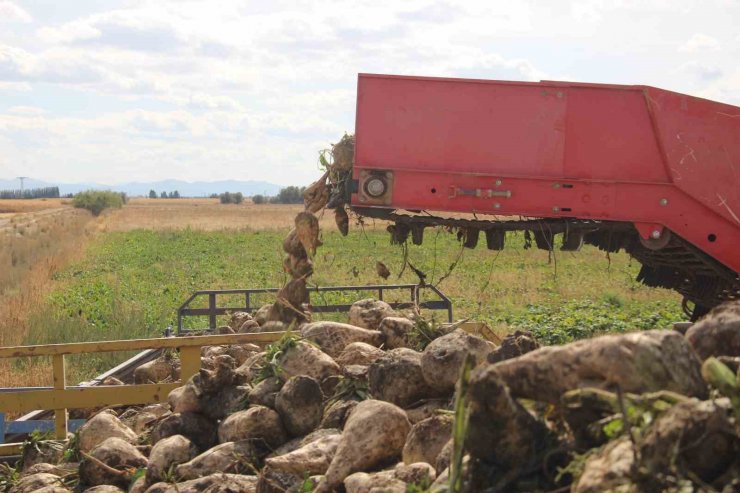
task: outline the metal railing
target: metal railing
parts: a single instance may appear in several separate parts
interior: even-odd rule
[[[83,409],[103,406],[148,404],[166,401],[168,394],[201,369],[201,348],[205,346],[252,343],[265,344],[279,340],[283,333],[279,332],[195,336],[57,344],[30,346],[0,347],[0,358],[10,358],[44,356],[52,357],[53,388],[20,388],[0,393],[0,412],[28,412],[34,410],[54,410],[54,434],[57,439],[65,439],[68,431],[68,409]],[[140,350],[147,349],[178,349],[181,365],[181,378],[180,382],[106,386],[66,386],[65,355]],[[0,456],[17,455],[21,451],[22,443],[0,445]]]
[[[44,433],[55,431],[55,421],[43,419],[39,420],[18,420],[6,421],[6,413],[0,411],[0,445],[4,444],[6,435],[10,436],[15,435],[27,435],[36,432]],[[85,423],[85,419],[68,419],[67,425],[69,432],[74,432]],[[20,391],[25,390],[24,388],[15,388]]]
[[[177,320],[178,334],[190,331],[182,326],[185,318],[194,316],[209,317],[208,329],[217,329],[217,316],[240,311],[250,312],[258,307],[254,305],[254,296],[258,294],[276,294],[281,288],[261,288],[253,289],[201,290],[194,293],[179,307]],[[364,292],[375,293],[377,299],[384,300],[384,295],[390,291],[409,291],[409,302],[389,301],[390,306],[396,309],[405,309],[417,305],[422,309],[447,311],[448,322],[453,322],[453,313],[452,304],[448,297],[434,286],[422,286],[414,284],[401,284],[397,285],[337,286],[329,286],[309,287],[308,292],[321,294],[337,292]],[[333,313],[348,312],[352,305],[345,303],[332,303],[316,304],[310,303],[311,313]],[[219,305],[219,297],[241,295],[243,301],[237,305],[225,306]],[[421,301],[420,294],[422,290],[430,291],[437,299]],[[207,308],[191,307],[198,300],[207,296]]]

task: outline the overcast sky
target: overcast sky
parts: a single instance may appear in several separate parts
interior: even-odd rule
[[[740,105],[740,0],[452,1],[270,1],[0,0],[0,179],[24,175],[50,181],[115,183],[176,178],[188,180],[257,179],[283,184],[305,184],[317,177],[316,153],[354,127],[356,73],[365,72],[519,80],[556,79],[608,83],[647,84]]]

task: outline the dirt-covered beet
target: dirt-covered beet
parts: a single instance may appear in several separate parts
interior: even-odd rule
[[[422,462],[430,464],[435,464],[437,457],[445,445],[450,439],[452,435],[452,429],[454,420],[452,416],[446,415],[436,415],[421,421],[413,425],[407,438],[402,453],[402,459],[405,464],[410,464]]]
[[[711,356],[725,356],[736,357],[740,356],[740,300],[733,300],[725,303],[715,308],[701,320],[690,327],[686,333],[686,337],[698,355],[703,360]]]
[[[248,394],[248,402],[252,405],[258,405],[273,408],[275,407],[275,401],[277,394],[282,387],[284,382],[279,377],[268,377],[260,382],[251,389]]]
[[[441,395],[438,391],[432,388],[424,378],[422,371],[422,354],[413,350],[405,348],[400,348],[389,351],[370,365],[368,375],[369,388],[372,395],[378,399],[390,402],[402,407],[408,407],[426,398]]]
[[[321,475],[325,474],[335,455],[341,438],[341,434],[331,434],[311,442],[295,450],[285,454],[266,459],[265,464],[273,469],[295,474],[306,475]]]
[[[200,493],[204,492],[245,493],[256,493],[258,480],[257,476],[233,474],[218,472],[205,477],[190,480],[177,483],[156,483],[146,490],[147,493]]]
[[[467,435],[466,448],[474,457],[503,468],[526,465],[535,461],[547,445],[550,434],[545,424],[534,417],[518,402],[512,398],[506,385],[497,371],[497,366],[481,367],[474,371],[471,380],[469,393],[470,405],[469,427],[476,431]]]
[[[195,479],[223,471],[229,471],[234,473],[247,474],[254,471],[252,464],[257,464],[259,456],[264,453],[263,448],[253,440],[242,440],[242,441],[222,443],[177,466],[175,471],[178,477],[184,480]]]
[[[275,400],[275,408],[279,414],[286,431],[292,436],[303,436],[315,429],[320,424],[323,412],[323,395],[319,383],[314,379],[308,376],[296,376],[291,378],[285,383],[277,394]]]
[[[383,335],[385,339],[385,349],[394,349],[403,347],[412,348],[412,335],[414,327],[414,322],[408,318],[402,317],[389,316],[382,319],[378,329]]]
[[[425,349],[421,358],[421,368],[423,376],[428,385],[442,393],[452,392],[458,379],[463,362],[468,355],[472,355],[475,364],[485,361],[487,357],[495,348],[490,342],[461,330],[457,329],[432,341]]]
[[[324,410],[320,424],[320,428],[325,429],[330,429],[334,428],[339,429],[343,429],[347,419],[359,402],[355,400],[338,400],[326,406]]]
[[[105,440],[92,449],[87,457],[81,462],[79,470],[80,482],[92,486],[106,484],[125,487],[130,483],[131,477],[130,470],[147,466],[147,458],[134,446],[121,438],[113,437]]]
[[[367,400],[358,404],[351,414],[344,428],[338,448],[325,477],[316,489],[316,493],[327,493],[338,487],[347,476],[355,472],[368,470],[389,460],[400,457],[402,449],[411,426],[403,410],[390,403],[376,400]]]
[[[156,422],[151,433],[151,437],[152,443],[156,443],[164,438],[175,435],[183,435],[196,445],[198,451],[204,451],[214,446],[217,442],[217,426],[214,421],[201,414],[190,412],[184,412],[180,413],[174,413],[166,415]]]
[[[262,440],[273,449],[287,441],[287,435],[281,419],[278,413],[272,409],[261,406],[255,406],[243,411],[233,413],[220,423],[218,430],[218,438],[221,443],[250,439]]]
[[[138,437],[130,428],[123,423],[111,412],[104,411],[95,415],[82,426],[78,432],[78,446],[81,451],[88,452],[108,438],[115,437],[122,439],[129,443],[136,443]]]
[[[388,303],[375,299],[370,298],[356,301],[351,307],[349,313],[349,324],[372,330],[378,330],[384,318],[396,316],[396,313]]]
[[[341,369],[337,363],[328,355],[312,344],[304,341],[299,341],[296,345],[288,349],[280,358],[279,363],[282,370],[287,378],[294,376],[306,375],[320,382],[329,377],[341,374]]]
[[[365,343],[377,347],[383,343],[383,336],[381,332],[374,330],[369,330],[359,327],[342,323],[326,321],[327,322],[317,322],[306,324],[301,328],[301,333],[304,338],[315,343],[327,354],[335,358],[340,355],[349,344],[357,342]]]
[[[618,385],[624,392],[638,393],[665,390],[702,398],[707,396],[707,388],[700,374],[700,362],[684,337],[677,332],[656,330],[618,335],[610,335],[579,341],[562,346],[544,347],[515,358],[497,363],[496,368],[513,396],[557,403],[563,393],[569,390],[586,386],[608,388]]]
[[[385,354],[385,351],[367,343],[363,342],[353,342],[346,346],[335,360],[340,366],[345,367],[349,365],[370,365]]]
[[[197,450],[194,444],[188,439],[181,435],[173,435],[157,442],[152,448],[149,454],[146,475],[147,481],[151,484],[165,479],[165,478],[175,466],[187,462],[197,454]]]

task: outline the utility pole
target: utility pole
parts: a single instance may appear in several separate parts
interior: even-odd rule
[[[24,180],[29,178],[30,177],[21,176],[16,178],[20,180],[20,184],[21,196],[23,195],[24,187]]]

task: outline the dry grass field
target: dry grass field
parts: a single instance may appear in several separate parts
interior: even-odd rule
[[[15,233],[19,230],[26,230],[42,218],[52,215],[63,213],[71,208],[69,200],[63,199],[11,200],[4,199],[0,201],[0,233],[6,232],[11,228]]]
[[[201,198],[163,199],[132,198],[124,209],[109,212],[103,220],[101,228],[106,231],[129,231],[138,229],[169,230],[194,229],[204,231],[214,231],[240,229],[264,231],[282,230],[292,226],[294,217],[303,207],[299,205],[265,204],[255,205],[247,200],[241,204],[220,204],[218,199]],[[322,223],[333,223],[333,216],[328,213]]]
[[[48,199],[34,199],[30,200],[26,199],[4,199],[0,200],[0,214],[5,214],[5,215],[29,212],[35,212],[48,209],[52,209],[64,207],[69,207],[71,199],[50,198]]]
[[[93,220],[88,212],[65,208],[61,213],[45,214],[38,212],[18,213],[5,228],[0,228],[0,346],[20,345],[25,342],[30,329],[30,319],[44,307],[48,296],[55,287],[52,277],[72,262],[81,259],[90,240],[94,235]],[[0,386],[12,384],[15,380],[18,370],[12,361],[0,360]],[[31,367],[23,377],[42,385],[49,381],[42,373],[45,368]],[[23,204],[22,210],[44,211],[43,204]]]

